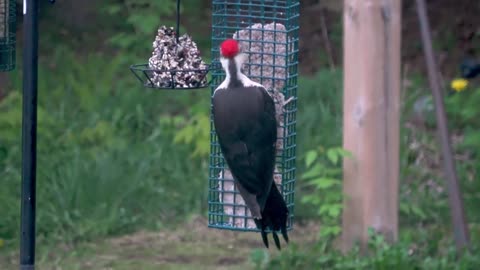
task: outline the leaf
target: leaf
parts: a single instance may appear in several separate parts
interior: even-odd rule
[[[323,172],[325,176],[326,175],[327,175],[331,177],[340,177],[342,175],[343,169],[340,167],[336,168],[325,168]]]
[[[318,205],[320,203],[320,199],[322,199],[318,196],[314,195],[307,195],[303,197],[302,196],[301,202],[304,203],[309,203],[314,205]]]
[[[400,208],[400,212],[401,211],[408,215],[409,213],[410,215],[410,206],[409,208],[408,204],[404,203],[400,203],[399,208]]]
[[[338,217],[340,216],[341,208],[342,208],[341,205],[332,205],[329,209],[329,216],[333,217],[334,218]]]
[[[186,121],[185,117],[181,115],[177,115],[179,116],[173,116],[175,117],[171,118],[173,121],[174,125],[184,125],[184,124]]]
[[[106,10],[108,14],[112,15],[116,15],[117,14],[122,10],[122,6],[118,4],[114,5],[112,3],[112,5],[107,7],[107,10]]]
[[[341,156],[344,157],[353,157],[353,154],[351,152],[344,149],[340,147],[338,148],[336,148],[337,153]]]
[[[132,35],[129,35],[125,33],[117,33],[109,39],[109,43],[118,46],[122,48],[127,48],[131,46],[138,40]]]
[[[306,179],[319,176],[322,172],[324,170],[324,166],[321,164],[316,163],[312,168],[311,168],[305,172],[302,176],[302,178]]]
[[[188,144],[189,143],[193,140],[194,132],[194,127],[190,125],[186,126],[184,128],[177,132],[177,133],[174,138],[174,143],[184,142]]]
[[[334,164],[336,165],[338,163],[339,157],[338,153],[337,153],[336,149],[329,149],[327,152],[327,156],[330,161]]]
[[[330,205],[324,205],[320,206],[320,207],[318,211],[318,213],[320,216],[329,212],[330,210]]]
[[[422,209],[416,206],[412,206],[411,208],[412,212],[421,218],[424,219],[426,218],[426,214],[424,213]]]
[[[158,26],[160,22],[160,17],[155,14],[151,14],[139,13],[137,14],[132,14],[128,17],[127,21],[136,27],[138,31],[139,31],[143,34],[149,34],[153,32]]]
[[[335,184],[339,184],[339,180],[331,178],[330,178],[323,177],[312,180],[316,187],[320,189],[325,189],[334,186]]]
[[[307,152],[305,160],[306,164],[306,167],[310,167],[317,158],[318,154],[316,151],[310,150],[312,151]]]
[[[320,236],[323,237],[334,236],[338,235],[341,231],[341,230],[340,226],[323,226],[320,230]]]

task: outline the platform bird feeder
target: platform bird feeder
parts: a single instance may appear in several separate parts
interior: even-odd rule
[[[153,52],[147,63],[129,66],[131,70],[134,74],[142,83],[144,87],[151,88],[169,90],[186,90],[203,89],[208,88],[209,84],[207,75],[211,67],[202,59],[199,49],[189,34],[180,35],[180,0],[177,0],[176,28],[163,26],[158,29],[157,34],[153,43]]]
[[[16,60],[16,49],[15,51],[16,40],[15,36],[16,30],[16,0],[0,0],[0,72],[5,71],[10,71],[14,69]]]
[[[219,47],[221,42],[229,38],[233,38],[239,41],[242,51],[248,55],[242,70],[247,76],[266,87],[276,103],[277,120],[279,124],[277,131],[277,158],[274,179],[289,208],[289,216],[287,224],[287,231],[292,229],[294,214],[294,190],[296,175],[296,129],[299,23],[299,0],[252,0],[248,1],[232,0],[212,0],[212,73],[211,92],[213,98],[213,91],[225,79],[225,72],[221,69]],[[209,199],[208,226],[212,228],[243,231],[258,231],[249,211],[234,184],[232,175],[222,155],[212,120],[211,127],[211,145],[209,179]]]

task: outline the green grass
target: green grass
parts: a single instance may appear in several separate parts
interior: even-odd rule
[[[37,220],[37,230],[41,238],[58,241],[74,242],[130,232],[140,228],[159,228],[175,224],[191,214],[205,213],[208,187],[206,183],[210,125],[208,118],[210,107],[210,90],[174,93],[143,89],[127,67],[121,65],[121,56],[110,57],[99,53],[91,53],[80,59],[67,47],[59,46],[52,58],[56,65],[51,67],[45,60],[41,62],[39,77],[39,102],[37,192],[38,213]],[[0,208],[5,209],[0,220],[0,237],[8,242],[16,242],[18,237],[20,169],[21,154],[20,150],[21,116],[20,74],[14,72],[14,88],[0,104],[0,127],[4,132],[0,133],[0,177],[2,184],[0,191]],[[340,95],[337,73],[324,72],[314,78],[301,80],[299,125],[306,127],[299,130],[299,154],[319,143],[327,145],[337,144],[340,138],[339,119],[341,111],[337,107]],[[325,86],[320,92],[316,87],[319,83]],[[337,105],[329,103],[333,99],[337,99]],[[300,207],[297,216],[303,216]],[[318,104],[312,100],[324,100]]]
[[[158,228],[181,220],[190,213],[197,213],[204,210],[207,186],[203,184],[206,177],[206,158],[191,158],[192,146],[172,143],[176,135],[176,130],[183,128],[189,113],[196,110],[196,106],[187,106],[195,99],[198,104],[208,104],[208,92],[201,93],[172,95],[143,90],[127,68],[118,64],[119,59],[92,53],[80,61],[66,48],[59,48],[54,58],[59,65],[53,68],[41,64],[39,87],[39,105],[37,191],[38,210],[37,223],[38,234],[47,239],[73,241],[126,232],[141,227]],[[20,170],[21,99],[18,80],[14,89],[0,104],[0,143],[0,176],[2,187],[0,191],[0,208],[4,209],[0,221],[0,238],[14,242],[18,235]],[[208,105],[203,110],[208,113]]]

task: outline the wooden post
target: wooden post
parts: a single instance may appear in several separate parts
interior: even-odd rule
[[[347,158],[344,162],[344,192],[345,196],[343,218],[342,249],[346,251],[358,240],[364,248],[368,238],[368,229],[371,228],[383,234],[388,241],[396,241],[398,232],[398,190],[399,168],[399,120],[400,98],[401,0],[344,0],[344,118],[343,122],[344,130],[343,140],[344,148],[353,154],[353,158]]]

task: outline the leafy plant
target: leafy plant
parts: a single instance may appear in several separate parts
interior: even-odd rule
[[[200,157],[208,155],[210,148],[210,119],[208,115],[203,113],[194,114],[187,122],[184,118],[182,122],[181,121],[181,126],[174,138],[174,142],[176,143],[193,144],[194,150],[191,155],[193,157]]]
[[[180,118],[189,119],[188,112],[202,111],[195,106],[188,106],[190,99],[177,94],[166,98],[159,93],[142,91],[125,67],[120,64],[122,55],[115,57],[94,53],[85,56],[79,61],[70,48],[60,46],[52,61],[59,64],[57,68],[41,63],[39,73],[39,90],[38,150],[37,159],[37,229],[40,241],[60,241],[73,242],[132,231],[138,228],[156,228],[182,220],[190,214],[203,211],[207,190],[201,173],[207,169],[201,158],[189,159],[189,155],[196,150],[194,146],[182,142],[172,144],[180,126],[168,119]],[[0,103],[0,207],[2,214],[0,221],[0,237],[9,245],[18,239],[19,205],[21,169],[21,110],[20,77],[18,73],[12,73],[14,89]],[[97,76],[100,69],[103,76]]]
[[[448,114],[451,129],[453,129],[453,133],[461,134],[460,141],[456,146],[457,156],[463,160],[457,163],[459,170],[459,177],[462,181],[462,190],[480,190],[480,185],[479,181],[475,181],[478,177],[480,170],[480,162],[478,162],[480,145],[480,124],[478,120],[480,117],[480,110],[478,106],[480,99],[480,87],[473,87],[465,91],[452,94],[446,98],[446,107]],[[475,205],[480,204],[480,194],[468,192],[464,198],[467,208],[469,217],[477,221],[480,221],[480,216],[477,211],[473,211]]]
[[[136,55],[141,55],[144,60],[151,55],[152,45],[158,28],[163,25],[176,28],[176,18],[177,0],[171,0],[154,1],[146,0],[124,0],[116,1],[110,0],[108,4],[104,5],[102,11],[117,24],[115,27],[123,30],[112,33],[109,39],[109,44],[124,51],[129,51],[130,53],[124,55],[125,64],[132,64],[126,61],[139,61]],[[201,17],[202,13],[198,12],[198,7],[201,6],[202,1],[198,0],[191,0],[186,4],[182,2],[180,8],[181,13],[180,30],[181,35],[187,32],[184,26],[186,22],[191,21],[193,25],[203,25],[204,23]],[[204,41],[210,41],[209,36],[204,33],[197,34],[193,31],[187,33],[194,36],[199,45],[209,45]],[[209,58],[208,50],[202,50],[202,57]],[[119,17],[127,19],[122,20],[118,20]]]
[[[305,183],[306,187],[314,189],[310,192],[302,197],[302,202],[306,204],[310,204],[318,208],[317,213],[322,223],[320,231],[320,236],[327,238],[337,236],[341,231],[339,220],[341,213],[343,196],[340,179],[342,174],[341,163],[342,158],[350,156],[350,153],[339,147],[324,149],[321,147],[316,150],[307,151],[305,158],[306,172],[302,175],[302,179]]]
[[[123,24],[122,27],[129,29],[133,32],[122,31],[113,35],[110,39],[111,44],[119,47],[124,50],[146,50],[151,47],[151,42],[144,42],[147,40],[153,40],[156,31],[161,24],[174,26],[174,21],[171,16],[174,12],[176,7],[176,1],[172,0],[157,1],[141,0],[124,0],[112,2],[104,8],[104,12],[113,17],[126,17],[126,20],[122,20]]]
[[[433,270],[441,270],[454,269],[463,270],[476,269],[480,263],[479,249],[478,245],[474,245],[471,250],[458,255],[451,243],[440,245],[436,245],[431,248],[423,248],[423,246],[427,246],[432,239],[428,237],[424,238],[418,236],[429,234],[420,234],[416,232],[417,236],[414,241],[409,241],[402,239],[399,243],[392,245],[388,244],[382,236],[369,230],[369,249],[368,254],[360,252],[358,245],[348,252],[343,253],[335,249],[331,246],[326,246],[319,242],[312,246],[304,246],[292,244],[289,248],[277,256],[271,258],[268,262],[262,269],[275,269],[279,270],[288,269],[325,269],[348,270],[381,270],[385,269],[404,270],[418,269]]]
[[[299,81],[298,102],[298,141],[303,142],[298,145],[299,149],[299,153],[305,153],[317,145],[322,145],[327,148],[334,147],[341,144],[342,132],[342,71],[321,70],[313,76],[309,77],[300,77]]]

